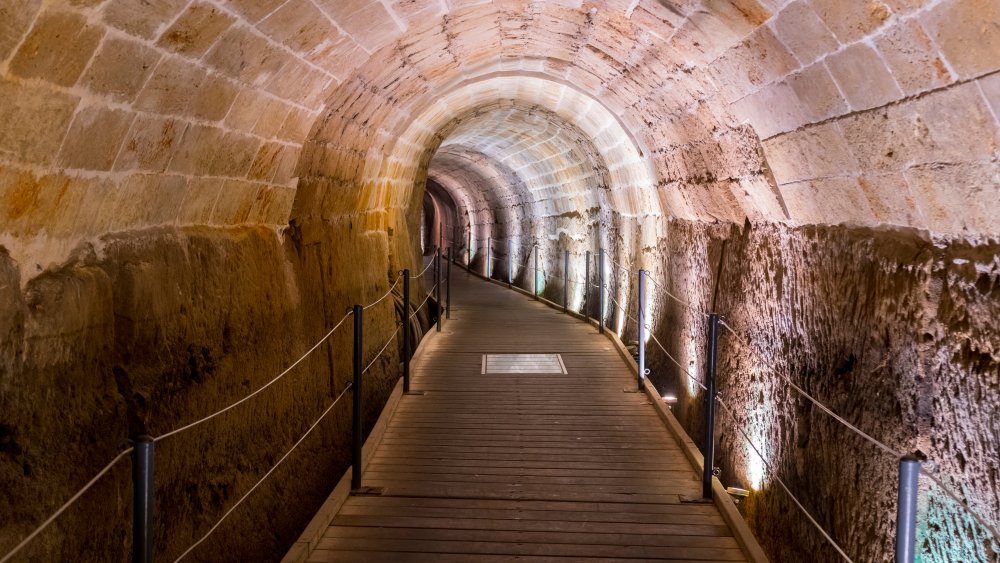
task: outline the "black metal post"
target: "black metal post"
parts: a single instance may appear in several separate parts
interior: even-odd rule
[[[564,255],[564,281],[563,304],[563,312],[568,313],[569,285],[569,270],[570,252],[565,250]]]
[[[646,295],[646,289],[645,270],[640,269],[638,273],[638,311],[637,315],[638,361],[638,390],[641,392],[644,388],[644,379],[647,373],[645,366],[645,337],[644,314]]]
[[[534,255],[533,282],[533,294],[537,300],[538,297],[538,286],[539,266],[539,262],[538,247],[536,244],[533,248]]]
[[[605,293],[604,262],[604,250],[602,247],[599,251],[599,261],[598,265],[599,285],[598,289],[599,293],[599,310],[598,314],[599,320],[599,331],[602,335],[605,331]]]
[[[895,563],[913,563],[915,559],[918,489],[921,462],[913,456],[905,456],[899,460],[899,483],[897,507],[896,554]]]
[[[485,274],[487,279],[491,279],[492,275],[492,255],[491,250],[492,240],[490,236],[487,239],[486,251],[486,255]]]
[[[363,326],[363,307],[359,305],[353,305],[354,325],[353,368],[353,388],[352,439],[352,477],[351,484],[352,490],[361,490],[362,478],[362,450],[363,446],[362,435],[362,400]]]
[[[438,311],[436,326],[436,331],[440,332],[442,328],[442,324],[445,316],[442,314],[443,304],[441,297],[442,276],[441,257],[441,249],[439,248],[435,255],[435,271],[436,283],[435,288]]]
[[[507,281],[509,290],[512,286],[513,257],[513,241],[510,239],[508,239],[508,247],[507,252],[508,264]]]
[[[712,312],[709,316],[708,333],[708,345],[706,371],[705,416],[706,428],[703,449],[704,458],[703,481],[703,498],[712,499],[712,481],[714,466],[714,438],[716,395],[716,368],[718,325],[718,314]]]
[[[410,346],[411,348],[410,337],[410,271],[407,269],[403,269],[403,307],[404,311],[403,320],[403,389],[404,393],[409,393],[410,389]]]
[[[591,271],[590,267],[591,263],[591,252],[588,250],[585,257],[585,270],[584,287],[585,285],[583,311],[585,316],[589,321],[590,317],[590,307],[591,299],[590,301],[591,289]]]
[[[470,265],[473,259],[474,252],[473,245],[473,237],[470,229],[468,237],[467,252],[467,264]]]
[[[454,257],[454,248],[449,248],[448,252],[447,269],[446,275],[447,279],[446,306],[446,318],[450,320],[451,306],[451,267]]]
[[[154,522],[154,441],[149,435],[141,435],[133,438],[133,464],[132,468],[133,490],[133,532],[132,559],[134,563],[152,563]]]

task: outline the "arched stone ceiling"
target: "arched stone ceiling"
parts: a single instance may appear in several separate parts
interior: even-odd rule
[[[998,114],[1000,110],[1000,6],[989,0],[872,0],[862,8],[837,0],[548,0],[163,0],[50,1],[3,2],[0,41],[0,212],[4,218],[0,241],[21,261],[44,264],[65,254],[80,238],[160,224],[277,224],[334,209],[344,213],[374,213],[371,227],[388,224],[376,216],[419,182],[438,140],[427,119],[441,109],[442,94],[466,92],[485,77],[509,80],[496,96],[551,108],[560,89],[536,89],[532,80],[561,85],[604,109],[624,135],[594,142],[609,163],[616,212],[640,209],[696,220],[772,220],[805,223],[895,224],[962,236],[998,232]],[[639,154],[640,163],[618,170],[606,151],[615,142]],[[613,190],[649,181],[655,192]]]

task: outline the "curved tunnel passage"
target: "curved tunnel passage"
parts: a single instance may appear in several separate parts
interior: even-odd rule
[[[873,0],[862,5],[831,0],[454,1],[340,0],[102,0],[0,3],[0,428],[0,500],[15,509],[0,516],[0,552],[4,552],[108,460],[126,435],[164,433],[256,389],[311,346],[354,303],[368,303],[388,289],[400,268],[416,268],[438,225],[479,268],[482,242],[514,239],[524,252],[537,243],[548,297],[560,295],[561,253],[574,252],[571,270],[582,271],[582,253],[606,248],[611,296],[624,307],[605,313],[626,342],[636,339],[634,271],[642,267],[655,280],[646,312],[661,348],[650,349],[651,376],[661,390],[678,398],[673,412],[696,440],[701,436],[702,392],[684,373],[701,374],[705,363],[705,311],[719,311],[736,333],[720,349],[720,390],[737,417],[720,421],[718,465],[725,483],[752,489],[742,511],[774,560],[838,559],[776,483],[779,476],[854,560],[890,559],[896,461],[850,433],[785,383],[794,383],[879,440],[934,461],[940,477],[995,529],[1000,518],[997,435],[1000,424],[1000,127],[1000,5],[994,0]],[[203,533],[346,384],[350,375],[349,338],[337,332],[258,405],[164,444],[158,494],[177,502],[166,506],[156,552],[175,557]],[[280,484],[268,484],[203,545],[199,557],[275,558],[296,538],[310,511],[290,508],[295,497],[316,508],[345,464],[347,412],[336,412]],[[112,476],[34,544],[28,556],[42,561],[70,552],[115,559],[128,532],[117,510],[100,499],[128,496],[125,474]],[[921,489],[921,553],[926,561],[995,560],[999,541],[931,483]],[[381,404],[398,375],[399,349],[374,365],[369,405]],[[366,314],[372,356],[399,320],[389,305]],[[271,514],[272,534],[246,542],[264,512]],[[422,225],[425,192],[444,221]]]

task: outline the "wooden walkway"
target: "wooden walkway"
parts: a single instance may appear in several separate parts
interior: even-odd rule
[[[699,476],[644,394],[623,392],[635,383],[612,342],[588,325],[522,295],[477,279],[460,270],[453,272],[453,311],[441,334],[430,341],[413,371],[412,388],[426,394],[403,396],[364,475],[364,486],[385,488],[382,496],[352,496],[345,502],[310,557],[310,561],[552,561],[587,560],[745,561],[744,555],[714,505],[680,504],[679,496],[700,494]],[[489,353],[561,353],[568,374],[482,375],[482,355]]]

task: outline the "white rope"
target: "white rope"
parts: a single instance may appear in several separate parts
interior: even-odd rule
[[[353,385],[353,381],[344,389],[327,409],[322,413],[302,436],[275,464],[272,468],[265,473],[230,509],[226,511],[217,523],[197,541],[179,556],[175,559],[175,563],[180,561],[208,538],[237,507],[252,494],[311,433],[325,417],[337,404],[341,399]]]
[[[134,451],[134,448],[130,447],[120,453],[57,510],[31,533],[2,558],[0,558],[0,563],[5,563],[9,561],[22,549],[51,524],[118,463],[122,459]]]
[[[382,355],[393,341],[400,330],[401,325],[397,324],[397,328],[396,329],[385,344],[372,360],[362,372],[362,374],[366,373],[375,363]]]
[[[868,441],[884,451],[898,458],[903,457],[904,454],[894,449],[866,433],[833,411],[793,382],[790,378],[779,372],[773,367],[764,362],[763,366],[786,383],[801,395],[807,399],[837,421]],[[724,328],[730,332],[741,345],[745,346],[748,352],[755,355],[760,355],[752,346],[736,333],[724,320],[720,319],[719,322]]]
[[[779,484],[805,516],[842,557],[849,563],[853,563],[852,559],[843,550],[812,516],[799,501],[784,483],[758,449],[757,447],[745,432],[726,403],[722,399],[717,397],[716,399],[719,405],[723,407],[732,420],[736,429],[746,440],[757,455],[768,472]]]
[[[363,310],[368,310],[374,307],[391,295],[398,284],[403,274],[399,274],[393,283],[385,294],[375,301],[368,305],[363,307]]]
[[[418,279],[424,275],[430,268],[430,267],[434,265],[435,260],[436,259],[432,257],[431,259],[421,272],[410,278],[413,279]]]
[[[422,303],[415,308],[413,313],[409,317],[410,320],[417,315],[419,311],[428,301],[433,294],[437,286],[436,283],[430,290],[424,299]]]
[[[681,305],[696,313],[706,316],[708,315],[688,302],[683,300],[676,296],[667,289],[666,286],[658,282],[651,276],[647,272],[646,279],[650,281],[655,285],[669,297]]]
[[[224,408],[191,423],[166,433],[154,438],[154,442],[158,442],[162,440],[190,429],[222,414],[244,403],[257,395],[281,379],[290,372],[300,363],[328,339],[334,332],[340,328],[343,324],[354,312],[350,310],[340,321],[307,351],[293,363],[278,375],[252,393],[232,404]]]

